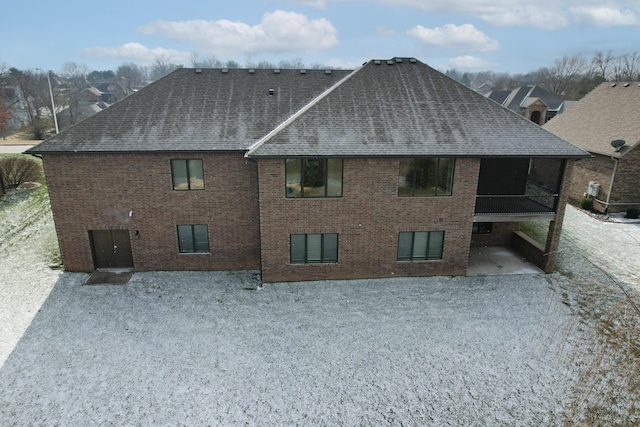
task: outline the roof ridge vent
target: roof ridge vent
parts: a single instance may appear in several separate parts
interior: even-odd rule
[[[615,83],[613,83],[609,86],[613,88],[614,86],[615,88],[617,84]]]
[[[274,74],[280,74],[281,70],[280,72],[280,69],[275,69],[273,70]]]
[[[300,74],[306,74],[307,72],[307,70],[305,69],[300,69]]]
[[[417,60],[415,58],[411,58],[409,59],[410,63],[417,63]]]
[[[248,73],[251,74],[255,74],[255,72],[256,70],[252,68],[248,70]]]
[[[227,74],[229,70],[227,69],[229,68],[222,68],[221,71],[223,74]]]
[[[325,70],[325,74],[328,75],[332,74],[332,70]]]
[[[196,74],[201,74],[202,72],[202,68],[196,68],[195,71]]]
[[[396,58],[395,61],[397,63],[402,63],[403,61],[403,59],[401,58]]]
[[[387,64],[389,65],[393,65],[394,63],[394,61],[392,60],[387,60]]]
[[[374,64],[376,65],[380,65],[381,63],[381,61],[379,60],[374,60]]]
[[[623,85],[625,87],[629,87],[630,85],[630,83],[628,82]]]

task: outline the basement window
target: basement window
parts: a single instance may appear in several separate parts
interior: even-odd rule
[[[442,259],[444,238],[444,231],[437,231],[423,232],[403,232],[399,233],[397,261],[435,260]]]
[[[474,222],[472,228],[472,234],[488,234],[492,233],[492,229],[493,223],[489,222]]]
[[[292,264],[317,263],[336,263],[338,259],[338,233],[329,233],[327,234],[294,234],[290,235],[290,259]]]
[[[197,224],[193,225],[177,225],[179,249],[179,253],[208,253],[209,249],[208,226],[205,224]]]

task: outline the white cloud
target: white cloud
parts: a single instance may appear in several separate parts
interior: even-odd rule
[[[449,68],[460,70],[485,70],[493,68],[497,66],[497,64],[475,57],[466,55],[468,56],[461,56],[453,58],[449,60]]]
[[[446,24],[443,26],[430,29],[419,25],[407,31],[407,34],[417,39],[426,47],[439,48],[449,48],[469,52],[485,52],[494,51],[500,49],[500,45],[497,41],[490,38],[470,24],[465,24],[458,26],[451,24]]]
[[[189,61],[190,54],[186,52],[158,47],[159,48],[149,48],[139,43],[132,42],[116,47],[93,47],[82,49],[80,52],[85,55],[96,58],[111,58],[131,61],[145,65],[153,63],[158,58],[167,58],[176,63],[185,63]]]
[[[395,30],[381,26],[377,26],[375,29],[376,34],[382,36],[387,37],[394,36],[395,34]]]
[[[313,7],[319,9],[326,9],[327,5],[327,1],[325,0],[294,0],[294,2],[302,5],[307,6]]]
[[[500,26],[531,26],[549,30],[564,28],[570,24],[565,15],[558,8],[552,7],[520,6],[515,6],[510,8],[494,7],[490,7],[484,8],[476,13],[479,18],[493,25]]]
[[[592,25],[606,27],[610,26],[631,25],[636,25],[640,23],[637,13],[630,9],[620,9],[608,7],[575,7],[570,9],[574,16],[578,21],[587,23]]]
[[[640,5],[637,0],[564,0],[557,2],[525,2],[519,0],[376,0],[382,3],[396,7],[409,7],[436,13],[457,14],[465,14],[473,16],[493,25],[502,26],[530,26],[550,30],[564,28],[576,22],[599,26],[630,25],[640,24]],[[358,0],[338,0],[342,1],[360,1]]]
[[[317,51],[327,49],[334,46],[338,43],[337,30],[327,19],[321,19],[311,20],[304,15],[296,13],[278,10],[264,15],[261,23],[254,26],[244,23],[225,20],[213,21],[196,20],[176,22],[172,21],[158,21],[139,27],[138,31],[144,35],[162,34],[173,40],[189,43],[193,49],[206,54],[226,55],[240,52],[249,53],[300,53]]]

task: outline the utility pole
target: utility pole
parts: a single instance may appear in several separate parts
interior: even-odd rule
[[[49,73],[39,68],[35,69],[41,71],[46,74],[48,82],[49,89],[51,102],[53,118],[55,126],[56,134],[60,133],[59,132],[59,128],[58,125],[56,112],[51,82],[50,78]]]

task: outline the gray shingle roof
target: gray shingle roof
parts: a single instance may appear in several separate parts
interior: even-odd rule
[[[586,153],[529,121],[414,59],[395,58],[388,61],[371,61],[355,71],[337,70],[328,73],[323,70],[280,70],[279,74],[273,70],[221,69],[179,69],[99,113],[32,148],[29,153],[82,152],[209,151],[244,151],[251,147],[251,156],[410,156],[421,155],[444,156],[527,156],[583,157]]]
[[[179,69],[97,114],[38,145],[28,152],[35,153],[60,152],[124,152],[157,151],[226,151],[243,150],[289,117],[311,100],[350,72],[345,70],[307,70],[304,74],[299,70],[264,70],[228,69],[226,73],[219,69],[202,69],[200,74],[193,69]],[[273,96],[268,92],[273,88]]]
[[[640,144],[640,82],[619,82],[614,85],[610,83],[602,83],[564,113],[555,117],[544,125],[544,128],[590,152],[620,158],[634,147]],[[611,141],[618,139],[625,140],[626,144],[624,148],[617,152],[611,145]]]
[[[484,95],[495,101],[516,112],[520,111],[521,107],[529,105],[533,102],[533,99],[538,99],[544,103],[549,111],[561,111],[565,101],[561,98],[536,85],[530,86],[522,86],[510,91],[505,91],[495,90]]]
[[[347,78],[329,93],[314,102],[296,118],[261,140],[248,153],[253,157],[290,156],[467,156],[473,157],[494,156],[526,156],[584,157],[588,154],[521,116],[504,108],[493,101],[458,83],[432,68],[416,60],[394,58],[390,61],[370,61]]]

